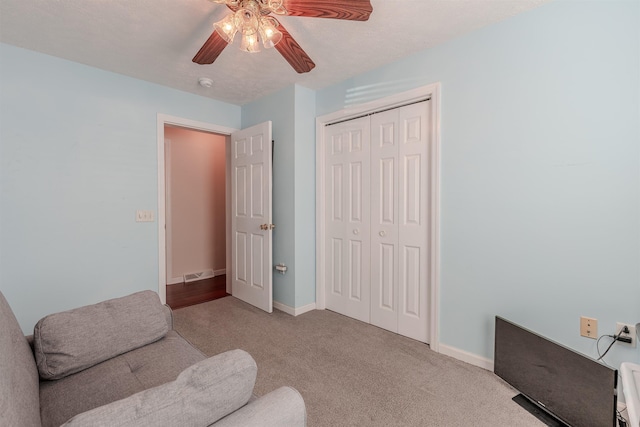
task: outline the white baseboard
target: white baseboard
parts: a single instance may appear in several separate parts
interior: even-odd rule
[[[469,352],[450,346],[440,343],[439,346],[439,353],[446,355],[470,364],[493,372],[494,366],[493,360],[485,358]]]
[[[184,283],[184,278],[182,277],[176,277],[178,278],[173,278],[167,281],[167,285],[179,284]]]
[[[184,283],[184,277],[177,277],[171,279],[167,281],[167,285],[170,285]],[[213,270],[213,276],[211,277],[216,277],[222,275],[226,275],[226,269],[222,269],[218,270]]]
[[[302,314],[316,309],[316,304],[312,303],[301,307],[295,308],[289,306],[284,304],[277,301],[273,301],[273,308],[277,309],[286,313],[293,316],[297,316]]]

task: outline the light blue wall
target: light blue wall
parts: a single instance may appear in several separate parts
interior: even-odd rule
[[[145,289],[158,290],[158,223],[136,223],[134,213],[140,209],[157,211],[157,151],[156,114],[162,113],[234,128],[240,128],[240,107],[156,85],[0,43],[0,288],[10,302],[25,332],[31,331],[36,321],[46,314]]]
[[[313,117],[429,83],[442,82],[441,343],[484,357],[492,357],[494,315],[498,313],[588,354],[595,355],[595,341],[578,337],[578,318],[582,314],[600,319],[600,333],[611,333],[616,321],[640,322],[640,82],[640,7],[637,1],[558,1],[320,91],[293,86],[242,108],[0,44],[0,285],[27,332],[41,315],[141,289],[157,289],[157,224],[136,224],[132,217],[136,209],[157,209],[156,116],[158,112],[237,128],[272,119],[275,139],[274,190],[274,262],[285,262],[291,269],[286,276],[274,275],[274,299],[295,308],[314,300],[314,242],[311,215],[315,216],[315,152],[311,146],[315,125]],[[609,361],[639,360],[640,350],[615,350]]]
[[[285,275],[273,273],[274,300],[293,308],[297,308],[315,302],[315,91],[294,85],[242,107],[242,127],[245,128],[268,120],[272,120],[274,145],[273,182],[273,216],[276,227],[273,233],[273,264],[282,263],[287,264],[288,270]]]
[[[640,49],[640,2],[634,1],[557,1],[323,90],[317,92],[317,115],[322,115],[348,106],[354,98],[380,97],[428,83],[442,82],[441,268],[440,343],[491,359],[493,355],[493,319],[497,313],[594,357],[596,341],[578,336],[580,315],[598,318],[600,334],[613,334],[616,321],[640,323],[640,113],[639,109]],[[606,359],[613,364],[623,360],[640,360],[640,349],[630,350],[617,346]]]
[[[295,87],[291,86],[282,90],[242,107],[242,129],[271,119],[274,144],[273,175],[273,222],[276,226],[273,232],[273,264],[284,263],[289,269],[285,275],[279,274],[273,274],[273,299],[290,307],[295,307],[295,221],[294,202],[295,152]]]
[[[295,278],[296,284],[295,307],[301,307],[315,302],[315,222],[316,218],[315,203],[315,103],[315,91],[295,85],[295,180],[294,184],[295,210],[295,238],[296,256],[295,263],[296,273]]]

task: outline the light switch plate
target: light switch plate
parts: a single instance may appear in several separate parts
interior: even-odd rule
[[[137,210],[136,213],[136,222],[154,222],[154,212],[150,210]]]

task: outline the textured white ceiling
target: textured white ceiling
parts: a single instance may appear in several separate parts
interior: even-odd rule
[[[373,12],[368,22],[361,22],[299,17],[280,17],[280,21],[316,63],[316,68],[307,74],[297,74],[274,48],[253,54],[240,51],[236,45],[227,47],[212,65],[192,64],[192,58],[212,32],[212,25],[228,12],[226,6],[203,0],[0,0],[0,41],[6,43],[200,95],[242,105],[295,83],[313,89],[322,88],[466,33],[536,7],[550,0],[371,0]],[[215,82],[208,90],[198,85],[198,77],[209,77]]]

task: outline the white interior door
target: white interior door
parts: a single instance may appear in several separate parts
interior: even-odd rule
[[[369,144],[370,126],[368,116],[328,127],[325,140],[326,160],[326,199],[325,207],[326,229],[326,275],[327,279],[326,298],[327,308],[362,321],[369,322],[370,288],[370,213],[369,190],[370,160]]]
[[[232,295],[267,312],[272,312],[272,199],[272,172],[271,121],[232,133],[231,139],[231,267]]]

